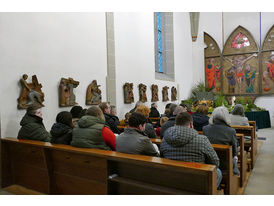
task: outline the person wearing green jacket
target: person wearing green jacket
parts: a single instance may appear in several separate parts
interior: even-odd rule
[[[41,107],[36,105],[32,105],[27,108],[27,109],[26,113],[22,119],[20,123],[21,127],[18,133],[17,139],[36,140],[40,141],[49,142],[51,138],[51,137],[50,133],[45,129],[42,116]]]

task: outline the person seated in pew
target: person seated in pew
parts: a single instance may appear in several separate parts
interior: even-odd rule
[[[215,108],[212,114],[209,119],[209,125],[203,127],[203,134],[208,137],[209,141],[213,144],[215,144],[232,145],[233,163],[233,170],[234,174],[238,175],[241,173],[240,172],[237,166],[238,157],[237,140],[236,133],[235,129],[231,128],[231,119],[227,108],[223,106],[222,106]],[[225,166],[221,164],[220,168],[223,169]]]
[[[164,123],[161,127],[160,137],[163,138],[164,134],[165,131],[170,127],[174,126],[175,124],[175,119],[178,114],[184,112],[186,112],[186,109],[181,106],[179,106],[175,104],[171,104],[170,107],[170,112],[168,121]]]
[[[117,127],[119,123],[119,120],[117,123],[117,119],[114,116],[110,114],[110,110],[111,108],[109,104],[110,103],[104,102],[103,102],[99,104],[99,108],[101,109],[103,113],[105,118],[106,124],[112,131],[113,133],[120,134],[120,130]]]
[[[129,113],[131,113],[135,112],[138,106],[144,105],[145,104],[141,101],[137,101],[134,108],[129,111]]]
[[[161,117],[160,120],[160,127],[156,127],[155,132],[157,137],[160,137],[161,127],[164,123],[168,121],[169,118],[167,117]]]
[[[150,110],[147,106],[143,105],[137,107],[136,112],[143,114],[146,118],[146,122],[145,129],[144,133],[150,138],[156,138],[156,134],[153,126],[150,120],[149,121],[149,116]]]
[[[152,103],[151,106],[150,110],[149,117],[154,117],[155,118],[160,117],[160,114],[158,110],[157,109],[157,103]]]
[[[33,140],[37,140],[41,141],[48,142],[50,141],[51,137],[50,133],[45,129],[43,122],[42,114],[41,110],[41,106],[35,104],[31,105],[27,108],[26,113],[20,122],[21,127],[18,133],[17,139]]]
[[[245,117],[244,108],[241,104],[236,104],[232,112],[231,113],[230,118],[231,116],[231,125],[250,126],[249,125],[247,117]],[[244,139],[245,137],[245,142],[250,142],[250,137],[245,136]],[[250,148],[249,146],[245,146],[244,149],[247,153],[248,152]]]
[[[86,110],[86,108],[82,110],[79,116],[79,119],[84,116],[86,115],[87,108]]]
[[[132,154],[139,154],[153,156],[159,156],[159,152],[157,150],[157,146],[153,144],[146,134],[144,132],[147,119],[143,114],[137,112],[133,112],[130,117],[129,120],[129,127],[125,128],[123,133],[122,133],[117,137],[115,142],[116,146],[116,151],[119,152],[127,153]]]
[[[49,142],[53,143],[58,144],[63,144],[70,145],[72,138],[72,130],[74,126],[72,121],[72,117],[71,113],[66,111],[61,111],[63,112],[58,113],[56,119],[56,123],[54,123],[51,129],[50,133],[52,136],[51,141]]]
[[[247,117],[245,117],[244,108],[241,104],[236,104],[232,112],[231,113],[230,118],[231,116],[231,125],[250,126],[249,125]]]
[[[222,178],[222,174],[219,168],[219,159],[215,151],[212,146],[207,137],[203,135],[199,135],[197,131],[193,129],[192,121],[192,116],[187,112],[182,112],[177,115],[175,121],[175,125],[167,129],[162,140],[160,147],[160,151],[161,155],[165,158],[184,161],[191,162],[203,163],[216,165],[217,169],[217,188],[220,183]]]
[[[81,106],[77,105],[75,106],[73,106],[70,111],[70,112],[72,115],[73,126],[74,125],[75,125],[77,121],[82,117],[80,116],[83,109]]]
[[[72,138],[71,145],[76,147],[87,148],[92,148],[108,150],[115,150],[115,141],[116,137],[112,131],[105,125],[105,118],[103,113],[99,107],[95,106],[91,106],[86,112],[86,115],[84,116],[78,121],[73,129],[72,134]]]
[[[132,113],[127,112],[125,115],[125,119],[122,119],[120,122],[120,126],[127,126],[128,125],[128,121],[131,114]]]
[[[187,112],[192,115],[194,112],[191,111],[191,105],[187,103],[182,103],[179,105],[186,109]]]
[[[198,105],[196,111],[192,116],[193,120],[193,125],[195,130],[196,129],[198,131],[202,131],[203,126],[205,126],[209,124],[209,117],[207,116],[208,114],[208,107],[203,105]]]
[[[118,116],[117,118],[117,113],[116,106],[112,105],[110,105],[110,115],[112,115],[112,116],[115,121],[116,126],[118,126],[120,123]]]

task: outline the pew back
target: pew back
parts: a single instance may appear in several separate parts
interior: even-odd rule
[[[106,151],[97,149],[77,148],[67,145],[58,145],[36,141],[28,140],[19,140],[12,138],[2,138],[1,143],[2,187],[6,187],[15,184],[47,194],[216,194],[217,190],[216,185],[216,167],[212,165],[185,162],[170,160],[163,158],[153,157],[141,155],[126,154],[112,151]]]

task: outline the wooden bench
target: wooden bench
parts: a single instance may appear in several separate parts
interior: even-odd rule
[[[239,157],[238,159],[240,174],[240,187],[243,187],[245,181],[247,177],[247,160],[246,153],[244,151],[244,135],[242,134],[236,133],[236,136],[238,140],[240,149],[238,157]],[[202,131],[198,131],[199,134],[203,135],[203,133]]]
[[[112,151],[84,148],[78,148],[67,145],[60,145],[29,140],[20,140],[12,138],[1,138],[1,161],[2,171],[1,175],[2,183],[2,188],[12,185],[19,185],[46,194],[144,194],[213,194],[217,194],[216,181],[216,166],[212,165],[186,162],[170,160],[163,158],[140,155],[126,154]]]
[[[227,169],[225,173],[223,182],[227,185],[225,188],[225,194],[237,194],[238,186],[242,187],[246,178],[246,157],[244,151],[244,145],[243,140],[244,142],[244,136],[241,134],[237,134],[238,139],[239,137],[241,151],[240,152],[240,156],[239,160],[240,166],[240,176],[239,180],[240,184],[238,184],[238,178],[237,176],[233,174],[232,153],[232,146],[225,145],[213,144],[212,145],[214,149],[218,155],[219,159],[227,165]],[[153,143],[155,143],[159,148],[162,141],[162,139],[154,138],[150,138],[152,142]],[[202,134],[202,131],[198,133]]]
[[[256,124],[254,128],[254,126],[238,126],[234,125],[231,127],[235,129],[237,133],[240,133],[246,136],[250,136],[250,143],[245,143],[245,146],[249,146],[250,148],[250,159],[249,164],[250,162],[251,169],[253,169],[256,161],[257,153],[257,141],[256,128]]]

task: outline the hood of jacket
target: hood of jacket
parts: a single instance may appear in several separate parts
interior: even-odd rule
[[[54,123],[52,127],[50,133],[53,134],[51,135],[56,137],[57,135],[58,137],[68,133],[68,132],[73,129],[67,125],[60,123]]]
[[[101,118],[93,116],[85,115],[87,116],[83,116],[77,123],[77,125],[81,128],[86,128],[91,127],[97,124],[102,125],[106,124],[104,123],[106,122],[101,119]]]
[[[43,119],[35,115],[30,115],[26,114],[22,119],[20,122],[20,125],[23,126],[30,123],[38,123],[43,125],[42,121]]]
[[[208,123],[209,119],[209,117],[203,114],[195,112],[192,116],[193,117],[193,121],[198,124],[201,125],[207,123]]]
[[[192,128],[187,127],[183,126],[176,126],[175,124],[175,126],[168,128],[164,136],[165,141],[170,145],[174,147],[181,147],[187,144],[193,140],[193,138],[199,135],[197,131]]]

